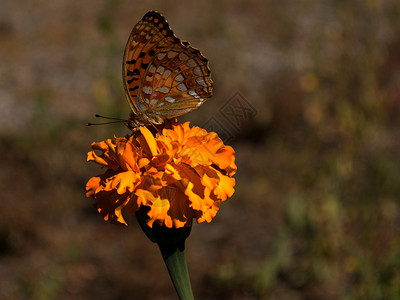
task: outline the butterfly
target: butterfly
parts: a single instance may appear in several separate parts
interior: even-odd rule
[[[183,115],[197,109],[204,103],[205,99],[212,96],[213,83],[211,79],[211,71],[208,65],[208,61],[199,50],[194,48],[186,41],[182,41],[176,37],[164,17],[156,11],[150,11],[135,25],[130,35],[125,48],[122,70],[124,86],[128,102],[132,110],[126,125],[134,131],[138,126],[151,124],[158,125],[163,123],[167,119]]]

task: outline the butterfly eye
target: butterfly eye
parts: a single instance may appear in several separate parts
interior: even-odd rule
[[[174,61],[169,64],[169,68],[174,69],[178,66],[177,65]]]
[[[187,78],[191,75],[190,74],[186,69],[183,73],[184,77]]]

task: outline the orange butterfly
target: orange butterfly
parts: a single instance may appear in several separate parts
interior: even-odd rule
[[[131,33],[126,46],[123,61],[123,82],[129,104],[133,112],[126,123],[129,128],[133,130],[141,125],[154,124],[162,124],[164,120],[185,114],[197,109],[204,103],[205,99],[211,97],[213,84],[207,59],[196,49],[190,46],[188,42],[182,41],[176,37],[163,16],[157,12],[151,10],[136,24]]]

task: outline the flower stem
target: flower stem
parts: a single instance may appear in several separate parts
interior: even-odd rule
[[[185,242],[191,231],[191,226],[178,228],[169,228],[155,224],[150,228],[146,223],[148,208],[144,207],[137,211],[136,214],[137,219],[143,231],[150,240],[158,245],[176,291],[180,300],[194,300],[185,255]]]
[[[185,240],[181,240],[180,242],[173,244],[158,244],[169,273],[171,279],[180,300],[194,300],[193,294],[186,262],[185,251]]]

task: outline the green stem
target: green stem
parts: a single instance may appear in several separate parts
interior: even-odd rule
[[[169,273],[171,279],[180,300],[194,300],[193,294],[190,281],[188,270],[186,262],[185,251],[185,241],[184,239],[174,244],[158,244]]]
[[[149,227],[146,223],[148,216],[147,214],[148,208],[144,207],[137,211],[136,214],[137,219],[142,229],[148,238],[153,242],[158,244],[163,258],[168,270],[169,274],[180,300],[194,300],[187,267],[185,253],[185,240],[190,234],[191,230],[191,226],[178,228],[168,228],[157,224],[153,224],[153,227]]]

